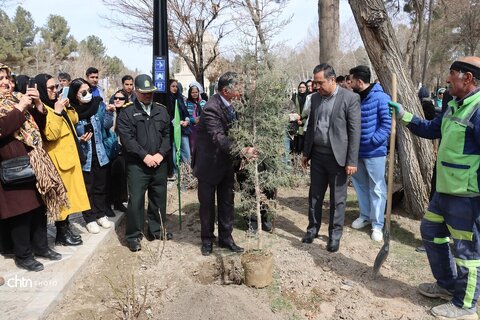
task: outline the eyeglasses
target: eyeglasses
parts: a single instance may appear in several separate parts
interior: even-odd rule
[[[82,97],[85,97],[87,94],[92,92],[92,90],[90,89],[86,90],[84,90],[80,92],[79,92]]]
[[[46,89],[53,91],[53,90],[57,88],[55,87],[57,86],[53,85],[45,88],[48,88]]]
[[[118,100],[123,101],[127,99],[124,97],[119,97],[115,96],[114,99],[114,100]]]

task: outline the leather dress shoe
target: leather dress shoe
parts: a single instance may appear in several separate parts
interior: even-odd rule
[[[49,248],[47,248],[46,251],[38,252],[35,253],[35,256],[45,258],[49,260],[54,260],[54,261],[63,259],[62,258],[62,255],[59,253]]]
[[[262,222],[262,230],[266,232],[271,232],[273,228],[273,226],[271,222],[269,221],[265,221],[267,222]]]
[[[316,236],[309,232],[307,232],[302,239],[302,243],[306,243],[308,244],[312,243],[315,237]]]
[[[166,240],[172,240],[173,238],[173,233],[169,232],[167,232],[166,235]],[[165,239],[162,237],[164,236],[163,233],[160,235],[160,240],[161,240]]]
[[[139,239],[134,239],[132,240],[128,240],[128,246],[131,252],[136,252],[141,250],[141,246],[140,241]]]
[[[20,268],[30,271],[36,271],[34,272],[42,271],[44,268],[43,264],[39,262],[32,257],[28,257],[30,258],[22,259],[16,258],[15,260],[15,264]]]
[[[159,233],[151,234],[153,233],[148,233],[147,239],[150,241],[157,240],[162,240],[164,239],[164,235],[163,233]],[[166,235],[166,240],[172,240],[173,238],[173,233],[169,232],[167,232]]]
[[[326,247],[327,251],[332,252],[337,252],[339,249],[340,240],[335,240],[329,239]]]
[[[213,247],[212,243],[202,243],[201,252],[203,256],[210,256],[213,251]]]
[[[233,252],[237,253],[241,253],[244,252],[244,249],[235,244],[235,242],[226,243],[219,241],[219,243],[218,243],[220,248],[226,248]]]

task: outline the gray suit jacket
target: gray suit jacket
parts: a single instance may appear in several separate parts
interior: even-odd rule
[[[352,166],[356,167],[358,163],[358,157],[361,129],[360,99],[359,95],[341,87],[339,87],[330,119],[328,134],[334,155],[337,162],[340,166]],[[308,121],[308,129],[306,133],[303,153],[310,160],[313,147],[314,136],[317,124],[320,104],[322,98],[319,93],[312,94],[310,115]]]

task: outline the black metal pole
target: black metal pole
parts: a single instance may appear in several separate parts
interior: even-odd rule
[[[154,0],[153,30],[153,59],[152,68],[154,81],[158,91],[154,95],[154,101],[158,102],[166,106],[167,104],[167,94],[168,90],[167,85],[169,77],[168,41],[167,22],[167,0]]]

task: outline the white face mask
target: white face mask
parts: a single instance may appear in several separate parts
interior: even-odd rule
[[[80,102],[85,103],[89,103],[92,99],[92,93],[88,93],[84,96],[80,97]]]

